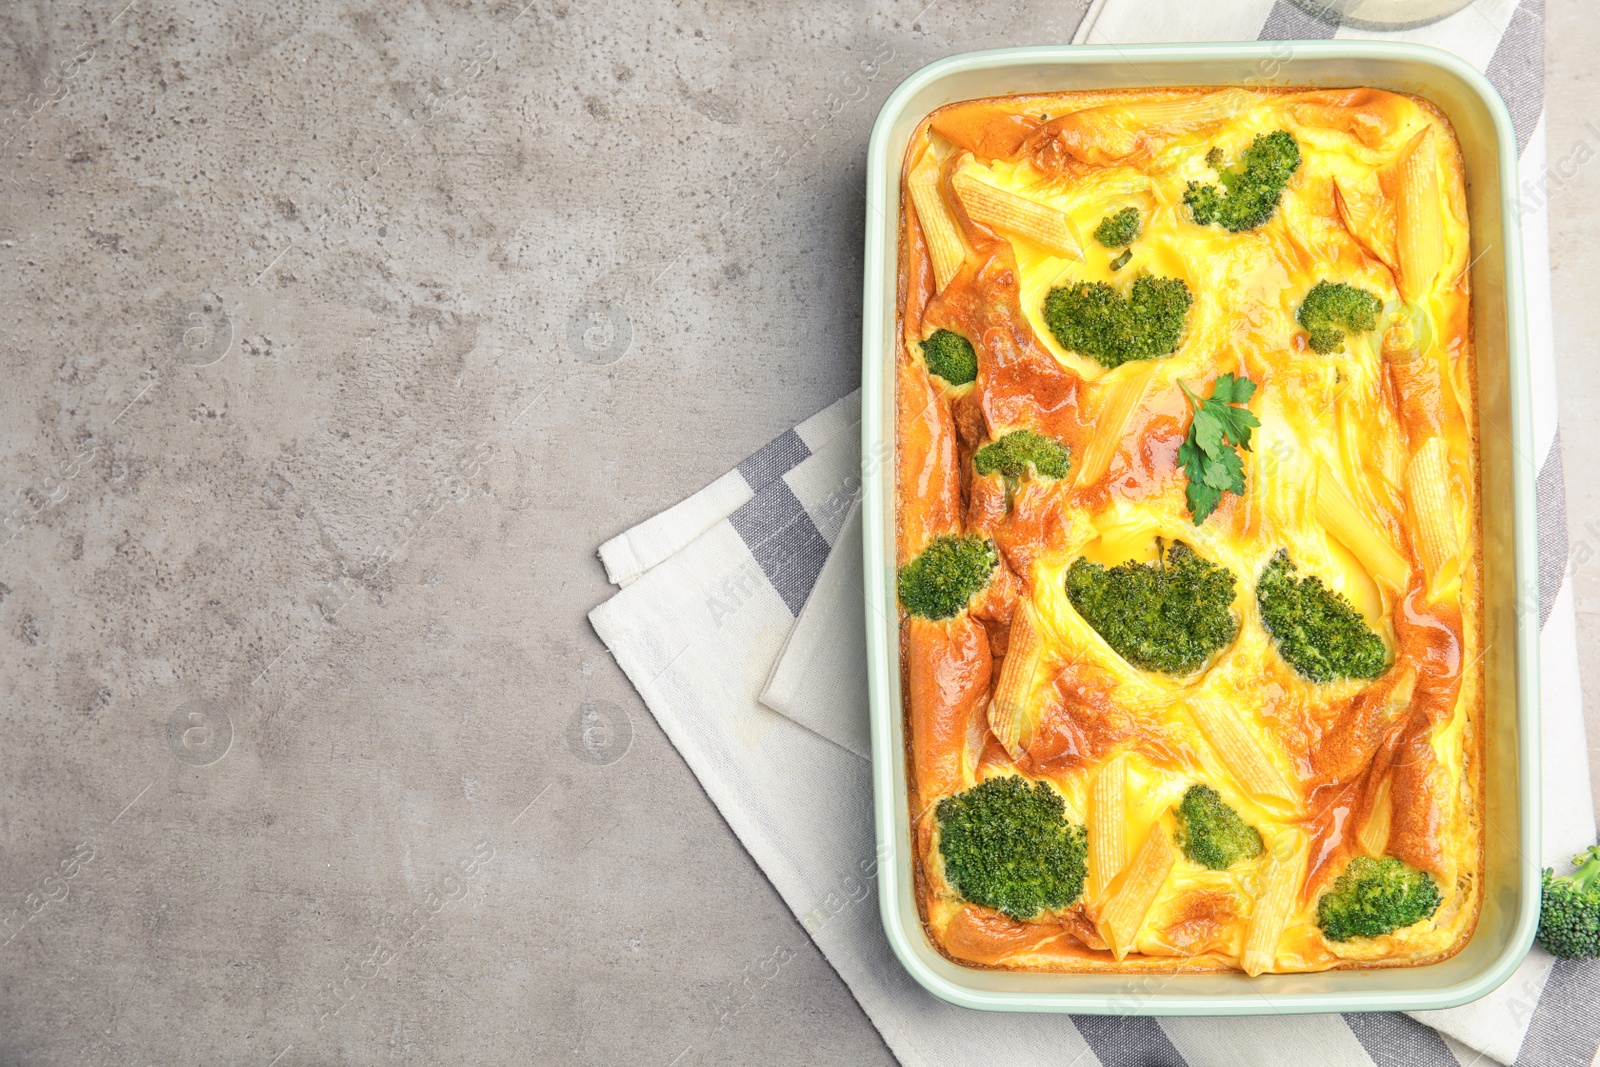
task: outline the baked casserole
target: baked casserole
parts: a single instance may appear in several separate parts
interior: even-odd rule
[[[1449,121],[1426,100],[1379,90],[1194,89],[1016,95],[951,104],[927,117],[910,141],[902,182],[896,418],[897,552],[901,655],[919,908],[933,944],[960,964],[1021,970],[1275,973],[1430,963],[1459,951],[1476,924],[1482,885],[1482,616],[1477,433],[1463,162]]]

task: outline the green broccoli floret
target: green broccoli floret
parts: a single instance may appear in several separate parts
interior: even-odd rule
[[[1306,295],[1297,314],[1298,323],[1308,331],[1310,348],[1321,355],[1337,351],[1342,347],[1345,331],[1358,332],[1370,331],[1376,327],[1383,303],[1377,296],[1365,290],[1343,283],[1332,283],[1325,280],[1318,282]]]
[[[998,563],[998,553],[993,541],[980,537],[937,536],[933,538],[923,552],[900,569],[898,576],[899,599],[911,615],[936,620],[955,616],[966,608],[971,597],[987,586]]]
[[[1221,169],[1221,154],[1215,147],[1206,157],[1209,164],[1218,169],[1218,185],[1189,182],[1184,200],[1196,222],[1201,225],[1217,224],[1232,232],[1254,229],[1266,223],[1275,211],[1284,189],[1301,162],[1298,144],[1290,133],[1281,130],[1268,134],[1257,135],[1240,157],[1238,170]]]
[[[1148,564],[1130,560],[1109,569],[1080,557],[1067,571],[1066,591],[1075,609],[1120,656],[1139,668],[1179,676],[1193,673],[1213,653],[1233,640],[1239,626],[1232,612],[1235,582],[1232,572],[1197,555],[1188,545],[1177,541],[1166,550],[1158,542],[1158,559]]]
[[[977,473],[984,476],[998,473],[1009,479],[1020,479],[1031,475],[1054,479],[1065,477],[1070,467],[1070,453],[1067,447],[1056,440],[1029,430],[1018,430],[1007,434],[979,448],[973,458]]]
[[[1273,639],[1281,656],[1303,677],[1318,684],[1341,679],[1371,679],[1380,676],[1388,668],[1387,653],[1381,637],[1369,627],[1355,607],[1344,596],[1326,587],[1317,576],[1296,577],[1296,568],[1284,550],[1279,550],[1259,575],[1256,593],[1264,626]]]
[[[1556,877],[1552,869],[1544,869],[1542,877],[1542,890],[1538,940],[1548,951],[1561,958],[1573,959],[1600,956],[1600,845],[1574,857],[1573,862],[1579,869],[1572,875]]]
[[[1142,220],[1137,209],[1130,206],[1103,218],[1094,232],[1095,238],[1104,246],[1110,248],[1119,248],[1129,245],[1138,238],[1142,230]]]
[[[1262,836],[1257,829],[1245,823],[1234,809],[1223,801],[1219,793],[1209,785],[1195,784],[1186,791],[1177,809],[1177,840],[1185,855],[1191,860],[1211,870],[1224,870],[1243,860],[1259,856],[1263,850]]]
[[[1029,477],[1056,479],[1066,477],[1070,464],[1070,452],[1065,445],[1049,437],[1027,430],[1019,430],[1007,434],[979,448],[973,458],[975,469],[980,476],[1001,475],[1004,480],[1007,512],[1011,510],[1016,490],[1023,479]]]
[[[1178,347],[1193,298],[1184,280],[1143,275],[1135,279],[1126,298],[1106,282],[1082,282],[1050,290],[1044,303],[1044,319],[1062,348],[1089,356],[1110,369],[1128,361],[1168,355]]]
[[[1441,902],[1440,890],[1432,876],[1392,857],[1376,860],[1359,855],[1351,861],[1318,903],[1318,923],[1328,941],[1343,942],[1358,937],[1376,937],[1413,924],[1432,916]]]
[[[964,337],[949,330],[941,329],[919,344],[929,371],[954,386],[964,385],[975,380],[977,375],[977,358],[973,345]]]
[[[1087,871],[1085,830],[1067,819],[1062,796],[1044,782],[1029,783],[1019,776],[1008,775],[989,779],[961,793],[940,800],[936,808],[940,851],[946,879],[962,898],[975,904],[991,907],[1017,920],[1035,919],[1042,911],[1065,908],[1080,898]]]

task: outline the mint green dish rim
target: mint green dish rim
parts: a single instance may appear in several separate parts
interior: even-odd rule
[[[864,282],[862,415],[864,576],[881,917],[890,945],[912,978],[949,1003],[980,1010],[1145,1015],[1230,1015],[1434,1010],[1475,1001],[1503,983],[1529,953],[1537,925],[1540,884],[1538,647],[1539,621],[1531,393],[1521,252],[1516,141],[1506,108],[1483,75],[1453,54],[1413,43],[1338,41],[1042,46],[965,53],[934,62],[911,75],[886,99],[869,142]],[[900,169],[910,133],[925,115],[944,103],[992,95],[1091,88],[1241,84],[1388,88],[1424,96],[1445,111],[1456,128],[1466,162],[1472,249],[1473,325],[1478,374],[1484,573],[1485,746],[1484,888],[1478,927],[1465,948],[1449,960],[1418,967],[1338,971],[1304,975],[1046,975],[962,967],[942,957],[928,941],[914,898],[894,579],[894,371]]]

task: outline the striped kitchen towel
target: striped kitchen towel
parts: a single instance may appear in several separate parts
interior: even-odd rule
[[[600,556],[619,591],[590,614],[593,625],[731,826],[907,1067],[938,1067],[979,1061],[1119,1067],[1304,1063],[1346,1067],[1472,1064],[1588,1065],[1600,1044],[1600,965],[1553,960],[1538,947],[1504,987],[1470,1007],[1435,1013],[1217,1019],[1019,1016],[976,1013],[944,1005],[912,982],[891,954],[877,915],[868,743],[860,532],[859,396],[852,394],[778,438],[703,491],[601,546]],[[1538,475],[1545,818],[1543,863],[1556,866],[1594,840],[1582,719],[1556,413],[1543,207],[1542,7],[1485,1],[1435,26],[1392,36],[1446,47],[1485,67],[1512,109],[1527,177],[1523,207],[1533,340]],[[1164,39],[1327,37],[1332,32],[1284,1],[1194,5],[1187,0],[1096,0],[1076,40],[1134,42],[1158,30]]]

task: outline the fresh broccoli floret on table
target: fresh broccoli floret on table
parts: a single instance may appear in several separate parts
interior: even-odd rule
[[[1579,868],[1571,875],[1555,876],[1552,868],[1543,870],[1541,904],[1538,941],[1555,956],[1570,959],[1600,956],[1600,845],[1574,857],[1573,863]]]

